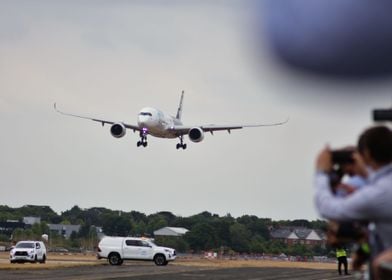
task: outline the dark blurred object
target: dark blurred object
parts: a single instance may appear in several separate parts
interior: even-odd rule
[[[369,244],[365,242],[365,243],[355,245],[356,249],[355,248],[354,253],[352,256],[352,264],[353,270],[355,270],[359,271],[363,268],[361,267],[366,264],[370,257],[370,248]]]
[[[360,223],[356,222],[340,222],[339,225],[337,233],[337,237],[341,239],[345,239],[353,241],[357,241],[361,239],[362,238],[366,237],[365,229],[364,228]]]
[[[333,170],[329,172],[328,176],[329,176],[331,190],[336,196],[337,189],[341,182],[344,175],[344,173],[341,167],[339,166],[334,166]]]
[[[388,0],[375,1],[371,0],[316,0],[312,1],[306,0],[289,0],[283,1],[267,0],[262,2],[264,14],[260,16],[261,26],[266,27],[267,37],[272,49],[283,61],[292,66],[315,73],[340,77],[350,77],[354,78],[386,76],[392,74],[392,56],[389,52],[392,48],[392,1]]]
[[[392,109],[377,109],[373,110],[373,120],[376,121],[392,121]]]
[[[331,152],[332,156],[332,162],[335,164],[343,164],[354,163],[353,155],[353,151],[351,150],[336,150]]]
[[[385,262],[380,264],[380,279],[392,279],[392,263],[388,262]]]
[[[337,194],[337,189],[341,183],[342,179],[345,174],[344,165],[351,164],[355,163],[354,162],[353,153],[354,153],[354,149],[343,149],[339,150],[333,150],[331,151],[331,155],[333,166],[332,170],[329,172],[329,176],[331,189],[334,194]]]
[[[343,222],[329,221],[327,229],[327,244],[333,247],[340,247],[354,242],[358,242],[362,243],[363,241],[367,240],[367,233],[366,228],[361,223],[357,222]]]

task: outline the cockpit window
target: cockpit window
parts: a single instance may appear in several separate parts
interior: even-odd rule
[[[140,112],[140,115],[145,116],[151,116],[153,115],[149,112]]]

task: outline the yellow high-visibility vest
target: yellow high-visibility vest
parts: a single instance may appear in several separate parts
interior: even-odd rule
[[[347,256],[346,251],[343,249],[336,249],[336,256],[337,258]]]

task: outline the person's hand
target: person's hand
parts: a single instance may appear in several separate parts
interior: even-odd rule
[[[350,185],[341,183],[340,184],[336,186],[336,190],[342,190],[346,192],[348,194],[349,194],[353,193],[356,189],[356,188]]]
[[[332,167],[332,157],[331,152],[329,147],[328,146],[322,150],[319,154],[316,161],[316,170],[320,172],[324,172],[327,173],[331,171]]]

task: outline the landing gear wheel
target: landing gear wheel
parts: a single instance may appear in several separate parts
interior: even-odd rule
[[[143,142],[143,147],[147,147],[147,142]]]
[[[137,142],[137,146],[138,148],[141,144],[142,145],[141,141],[139,141]]]
[[[176,146],[177,149],[179,149],[181,148],[185,150],[187,148],[187,144],[183,143],[183,135],[181,135],[180,137],[179,135],[180,143],[179,142]]]

